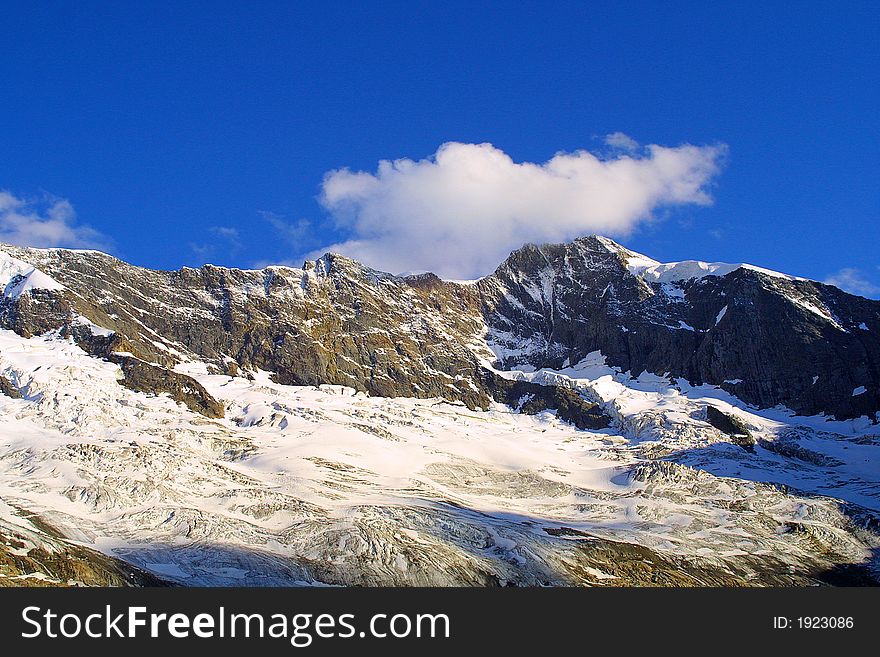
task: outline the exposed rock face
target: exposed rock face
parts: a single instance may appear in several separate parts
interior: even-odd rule
[[[54,294],[53,314],[25,296],[6,301],[0,315],[0,324],[26,336],[58,328],[88,344],[95,342],[75,321],[75,314],[112,331],[124,341],[110,348],[167,368],[188,358],[213,363],[219,373],[234,369],[270,371],[279,383],[300,385],[339,384],[382,396],[444,397],[465,402],[469,407],[486,406],[491,391],[475,385],[476,358],[461,340],[482,330],[478,300],[472,291],[439,281],[437,286],[426,289],[396,277],[374,271],[342,256],[328,255],[300,269],[278,267],[255,272],[208,266],[169,273],[135,268],[103,254],[60,250],[44,251],[8,248],[68,287]],[[87,348],[92,351],[108,350],[100,345]]]
[[[108,359],[120,365],[124,375],[120,383],[133,390],[153,394],[169,393],[174,400],[182,402],[191,410],[210,418],[224,418],[224,407],[207,392],[200,384],[190,377],[173,371],[144,362],[133,357],[111,354]]]
[[[513,385],[486,365],[504,369],[524,365],[559,368],[599,349],[612,365],[637,373],[644,371],[718,385],[759,408],[783,404],[804,415],[825,412],[842,418],[876,414],[880,407],[880,303],[849,295],[829,286],[741,267],[720,275],[664,281],[632,270],[632,253],[605,238],[587,237],[562,245],[527,246],[513,253],[493,274],[472,285],[444,281],[431,274],[402,278],[372,270],[342,256],[329,254],[298,269],[278,266],[252,272],[211,266],[168,272],[144,270],[97,252],[1,248],[15,258],[33,264],[65,289],[35,290],[0,300],[0,325],[26,336],[56,330],[77,340],[88,352],[114,358],[126,372],[126,383],[144,390],[168,392],[211,418],[222,411],[191,382],[169,371],[187,359],[207,362],[219,373],[269,371],[279,384],[341,384],[379,396],[441,397],[483,409],[493,399],[533,412],[555,407],[578,426],[598,426],[605,420],[575,393],[532,389],[522,382]]]
[[[478,283],[490,330],[489,338],[505,367],[527,364],[554,368],[576,363],[591,351],[600,350],[611,364],[637,374],[642,371],[682,377],[695,384],[716,384],[760,408],[783,404],[801,414],[825,412],[840,417],[872,416],[880,407],[880,302],[854,296],[820,283],[775,275],[743,266],[724,274],[658,283],[632,272],[628,265],[634,254],[605,238],[586,237],[564,245],[526,246],[512,254],[493,274]],[[852,395],[861,385],[867,389],[863,394]]]
[[[533,415],[545,410],[556,410],[559,418],[568,422],[581,429],[600,429],[608,427],[611,421],[598,405],[587,401],[573,390],[559,386],[547,386],[525,381],[514,381],[503,379],[483,370],[487,379],[486,384],[492,388],[495,400],[510,406],[523,413]]]
[[[0,375],[0,393],[14,399],[18,399],[21,398],[21,394],[17,387],[13,385],[11,381],[7,377]]]
[[[170,584],[128,563],[67,541],[51,527],[32,515],[27,515],[27,520],[23,516],[21,526],[0,522],[0,587],[23,586],[109,586],[115,587],[170,586]]]
[[[36,289],[13,298],[5,297],[0,297],[0,326],[10,329],[23,336],[28,337],[45,333],[62,327],[69,321],[73,314],[73,310],[65,292],[51,291]]]

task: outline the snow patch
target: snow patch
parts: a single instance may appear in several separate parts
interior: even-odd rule
[[[83,316],[77,315],[73,322],[77,324],[88,328],[93,336],[108,337],[115,334],[114,331],[98,326]]]
[[[740,263],[706,262],[694,260],[688,260],[676,262],[661,263],[646,256],[628,250],[622,249],[629,272],[650,282],[661,283],[669,283],[699,279],[709,276],[724,276],[738,269],[747,269],[759,272],[769,276],[790,280],[806,280],[746,263]]]
[[[840,331],[847,332],[846,330],[827,309],[821,308],[810,302],[804,299],[799,299],[791,297],[786,297],[790,302],[807,311],[830,323]]]
[[[38,289],[47,290],[63,290],[65,287],[32,265],[12,257],[0,250],[0,285],[3,289],[3,297],[16,299],[25,292]]]

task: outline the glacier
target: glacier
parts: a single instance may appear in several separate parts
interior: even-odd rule
[[[118,386],[119,366],[87,355],[71,340],[52,334],[27,338],[0,329],[0,372],[21,391],[20,400],[0,396],[0,528],[24,525],[33,515],[71,542],[123,560],[178,585],[722,585],[835,583],[842,563],[862,578],[875,572],[880,483],[876,467],[880,437],[867,419],[843,421],[797,416],[783,408],[756,410],[723,390],[644,373],[636,375],[608,366],[599,352],[566,369],[503,373],[508,377],[567,386],[602,405],[615,421],[607,430],[577,430],[547,410],[531,417],[496,403],[484,411],[441,399],[381,398],[338,385],[294,386],[276,384],[266,371],[246,377],[212,374],[197,360],[177,365],[225,405],[225,418],[206,419],[165,395],[151,396]],[[708,404],[738,418],[757,440],[752,454],[705,421]]]

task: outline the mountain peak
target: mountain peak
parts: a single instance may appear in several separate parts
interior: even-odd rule
[[[845,294],[835,288],[746,265],[695,261],[660,263],[599,235],[586,235],[566,244],[525,245],[515,251],[490,275],[475,283],[442,285],[430,274],[404,278],[374,270],[342,254],[328,253],[289,272],[222,270],[164,272],[138,268],[110,258],[61,250],[9,248],[9,280],[17,294],[0,299],[0,326],[31,335],[61,329],[63,334],[82,334],[77,316],[126,340],[126,346],[112,349],[139,354],[148,362],[171,365],[195,356],[224,372],[231,358],[242,369],[272,371],[285,382],[342,384],[382,395],[447,396],[478,406],[488,401],[486,386],[460,373],[480,371],[476,363],[490,361],[503,368],[525,366],[558,368],[599,351],[623,371],[667,373],[695,382],[717,384],[756,406],[783,404],[796,411],[853,417],[880,411],[880,373],[870,364],[880,362],[880,303]],[[49,285],[51,294],[34,290]]]
[[[613,253],[629,252],[626,248],[612,239],[598,234],[591,234],[575,238],[572,243],[577,245],[586,246],[594,250],[600,250]]]

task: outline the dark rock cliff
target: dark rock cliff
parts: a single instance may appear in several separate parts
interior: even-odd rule
[[[871,415],[880,410],[880,302],[851,295],[822,283],[791,279],[741,267],[721,276],[709,276],[666,283],[651,282],[627,270],[628,251],[604,238],[587,237],[565,245],[526,246],[515,252],[491,275],[479,283],[492,340],[506,368],[522,364],[555,368],[575,363],[594,350],[600,350],[610,364],[636,375],[643,371],[685,378],[693,384],[712,383],[761,408],[782,404],[802,414],[828,413],[840,417]],[[862,386],[866,392],[853,395]]]

